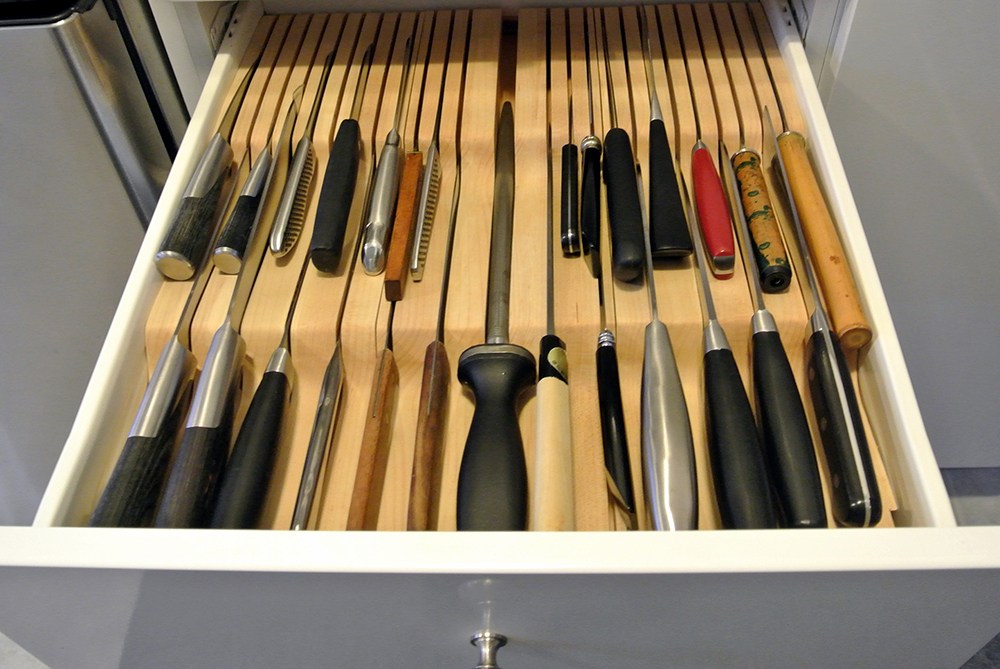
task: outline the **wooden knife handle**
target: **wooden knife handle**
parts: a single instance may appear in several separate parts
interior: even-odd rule
[[[380,362],[374,373],[372,392],[363,435],[361,450],[346,530],[376,530],[389,452],[389,441],[398,392],[399,378],[397,366],[391,349],[385,348],[382,354]]]
[[[818,281],[823,292],[830,319],[842,345],[850,349],[857,349],[869,343],[873,334],[861,306],[856,286],[850,271],[844,250],[812,168],[803,135],[791,131],[783,134],[777,140],[787,173],[789,184],[799,215],[804,236],[809,247]]]
[[[756,152],[747,149],[737,152],[732,158],[732,164],[738,180],[740,191],[736,196],[741,198],[748,226],[753,239],[752,243],[762,290],[767,293],[776,293],[784,290],[789,286],[792,275],[791,267],[770,199],[762,168],[761,158]]]
[[[411,483],[407,525],[408,530],[436,530],[439,509],[443,460],[444,438],[448,412],[448,398],[451,370],[446,348],[442,342],[434,341],[428,345],[425,354]]]
[[[385,275],[385,286],[386,298],[391,301],[400,301],[403,297],[413,239],[416,208],[418,193],[423,167],[421,153],[407,153],[404,162],[395,217],[390,240]]]
[[[535,449],[535,471],[530,508],[531,529],[537,531],[572,531],[575,527],[574,490],[570,392],[568,387],[565,345],[556,335],[545,335],[542,340],[536,396],[537,410]]]

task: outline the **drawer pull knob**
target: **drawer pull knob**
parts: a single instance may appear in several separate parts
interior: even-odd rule
[[[480,657],[475,669],[500,669],[496,662],[496,656],[499,649],[507,644],[507,637],[501,634],[484,631],[473,635],[470,642],[479,649]]]

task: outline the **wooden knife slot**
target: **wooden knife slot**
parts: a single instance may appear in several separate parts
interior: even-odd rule
[[[248,352],[237,426],[278,342],[308,245],[330,143],[341,120],[349,116],[361,54],[373,39],[376,46],[360,119],[364,148],[345,250],[354,249],[362,214],[362,192],[390,127],[402,73],[403,43],[414,33],[413,83],[402,133],[404,150],[412,150],[415,134],[424,153],[432,135],[450,20],[455,21],[440,136],[442,177],[424,280],[410,284],[396,310],[392,334],[400,387],[377,529],[405,530],[424,350],[434,337],[449,210],[455,175],[455,133],[461,66],[470,11],[438,11],[433,38],[429,32],[434,12],[264,16],[234,78],[234,88],[261,50],[264,55],[238,120],[233,143],[237,161],[264,148],[274,118],[277,134],[295,89],[304,85],[303,102],[292,143],[301,138],[326,54],[338,48],[314,134],[318,161],[303,232],[293,251],[281,259],[265,256],[242,326]],[[790,128],[806,131],[795,94],[760,4],[718,4],[605,8],[619,124],[629,132],[638,159],[646,168],[649,110],[637,11],[645,11],[652,33],[653,71],[670,143],[688,183],[696,128],[690,88],[694,89],[703,140],[714,154],[720,134],[732,152],[740,146],[738,103],[748,146],[771,156],[761,142],[761,122],[750,80],[778,123],[775,96],[780,97]],[[345,529],[373,375],[386,334],[388,305],[383,296],[383,276],[367,277],[358,261],[344,302],[352,258],[346,250],[339,270],[331,276],[309,267],[294,316],[292,339],[293,394],[260,527],[288,529],[324,370],[335,346],[338,309],[345,303],[342,333],[346,387],[311,521],[317,530]],[[498,58],[503,18],[500,10],[473,10],[462,131],[462,189],[452,263],[445,341],[453,371],[463,350],[483,340],[492,199]],[[517,11],[517,62],[514,110],[516,141],[515,227],[510,310],[511,341],[536,353],[545,326],[546,88],[546,9]],[[599,329],[598,287],[581,258],[563,258],[557,249],[555,263],[556,332],[567,344],[572,410],[576,524],[579,531],[625,529],[608,500],[601,443],[594,355]],[[706,450],[702,371],[702,318],[695,265],[690,259],[658,262],[655,275],[661,318],[667,323],[681,373],[695,439],[702,530],[720,527]],[[553,57],[551,94],[553,174],[558,181],[561,145],[589,134],[583,8],[550,9]],[[639,415],[644,328],[650,317],[645,289],[642,283],[616,283],[607,296],[608,316],[617,337],[622,389],[637,505],[643,507]],[[800,388],[805,393],[804,335],[808,316],[799,277],[801,264],[780,190],[769,172],[766,177],[796,272],[788,291],[765,298],[778,324]],[[438,529],[454,530],[458,470],[473,409],[469,394],[452,378]],[[749,388],[750,295],[739,254],[733,279],[712,281],[713,297],[745,382]],[[146,326],[146,354],[150,371],[175,326],[190,283],[163,281]],[[201,362],[226,312],[235,278],[214,272],[192,325],[193,350]],[[859,355],[848,357],[862,406],[885,510],[897,508],[879,449],[892,446],[878,402],[866,397],[858,385]],[[602,137],[610,126],[603,59],[590,38],[596,134]],[[536,405],[532,394],[519,416],[531,481]],[[570,31],[574,127],[568,128],[565,36]],[[778,90],[773,91],[750,28],[755,14]],[[830,485],[811,405],[805,397],[826,489]],[[120,445],[100,457],[106,482]],[[553,208],[558,223],[560,189],[555,182]],[[621,44],[621,21],[627,41],[628,73]],[[893,525],[892,513],[884,513],[879,526]],[[738,32],[748,59],[742,60]]]

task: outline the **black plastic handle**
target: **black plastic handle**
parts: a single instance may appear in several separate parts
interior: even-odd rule
[[[671,150],[663,120],[655,119],[650,122],[649,149],[649,184],[650,188],[649,217],[651,251],[654,258],[684,257],[692,253],[693,248],[676,175]]]
[[[175,219],[162,243],[157,256],[157,268],[168,278],[181,281],[190,279],[205,260],[216,231],[215,218],[227,172],[223,170],[222,174],[205,195],[198,197],[186,197],[181,200]]]
[[[361,148],[360,125],[355,119],[345,119],[340,125],[333,143],[319,195],[310,249],[310,256],[315,267],[324,272],[335,272],[340,262],[356,184]]]
[[[458,483],[457,526],[458,530],[495,531],[525,530],[527,522],[527,474],[523,444],[518,421],[518,397],[535,382],[535,360],[530,352],[518,346],[503,344],[487,344],[467,349],[458,362],[458,380],[474,392],[475,409],[461,464]]]
[[[158,435],[152,437],[132,436],[127,439],[110,478],[89,521],[91,527],[146,527],[151,524],[165,483],[167,471],[181,418],[185,414],[188,403],[183,398],[168,416]]]
[[[218,481],[226,462],[231,434],[231,417],[227,416],[219,427],[186,427],[165,491],[153,526],[160,528],[202,528],[207,526],[216,502],[218,491]]]
[[[825,344],[823,331],[812,333],[807,343],[807,369],[812,399],[832,483],[832,513],[839,524],[850,526],[869,526],[880,521],[882,510],[881,500],[856,396],[850,374],[836,335],[830,331],[832,355]],[[839,371],[844,392],[843,402],[838,389],[835,367]],[[849,427],[853,427],[858,451],[856,457]],[[842,408],[845,401],[847,406],[847,412]],[[860,470],[856,463],[859,459],[861,464]]]
[[[714,475],[715,490],[723,526],[727,528],[745,529],[778,528],[778,517],[752,411],[732,351],[727,349],[718,349],[707,352],[704,357],[709,451]]]
[[[579,176],[578,151],[576,145],[569,143],[562,147],[561,212],[561,242],[564,255],[574,257],[580,254],[581,250],[580,228],[578,204],[579,194]]]
[[[220,482],[220,491],[211,522],[212,528],[249,529],[257,526],[269,484],[288,396],[288,377],[284,372],[271,371],[265,373],[255,393],[241,427]]]
[[[608,475],[616,487],[622,503],[629,513],[635,513],[635,503],[622,400],[617,356],[615,346],[603,344],[598,346],[596,353],[596,359],[598,394],[605,464]]]
[[[770,470],[770,475],[783,511],[784,525],[794,528],[827,527],[826,510],[812,437],[796,382],[778,332],[758,332],[752,336],[754,386],[765,451]]]
[[[582,248],[583,253],[589,258],[592,275],[596,278],[601,276],[600,247],[600,216],[601,206],[600,202],[601,162],[601,149],[594,146],[583,149],[583,172],[581,188],[580,213],[580,228]]]
[[[645,262],[645,248],[633,150],[627,133],[622,128],[612,128],[605,137],[603,174],[607,190],[613,273],[616,279],[623,281],[634,281],[642,275]]]
[[[222,272],[228,274],[234,274],[239,271],[249,240],[261,198],[261,194],[255,195],[239,195],[228,221],[222,230],[216,242],[213,260]]]

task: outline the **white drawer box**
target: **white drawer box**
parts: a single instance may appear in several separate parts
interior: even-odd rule
[[[898,507],[891,516],[897,527],[867,530],[519,533],[316,532],[98,529],[77,527],[93,507],[109,437],[129,422],[143,385],[120,382],[145,375],[144,328],[162,279],[150,261],[216,119],[259,10],[252,2],[239,6],[241,18],[221,48],[134,268],[73,429],[32,528],[3,528],[0,565],[81,568],[147,571],[129,635],[151,634],[169,617],[178,645],[158,644],[144,651],[127,645],[122,664],[216,666],[332,665],[337,666],[472,666],[475,655],[465,639],[486,625],[511,639],[500,655],[501,667],[766,666],[956,667],[993,635],[1000,610],[1000,528],[957,528],[924,428],[858,215],[800,42],[779,2],[766,2],[767,12],[797,93],[816,161],[876,336],[861,361],[859,394],[869,411]]]

